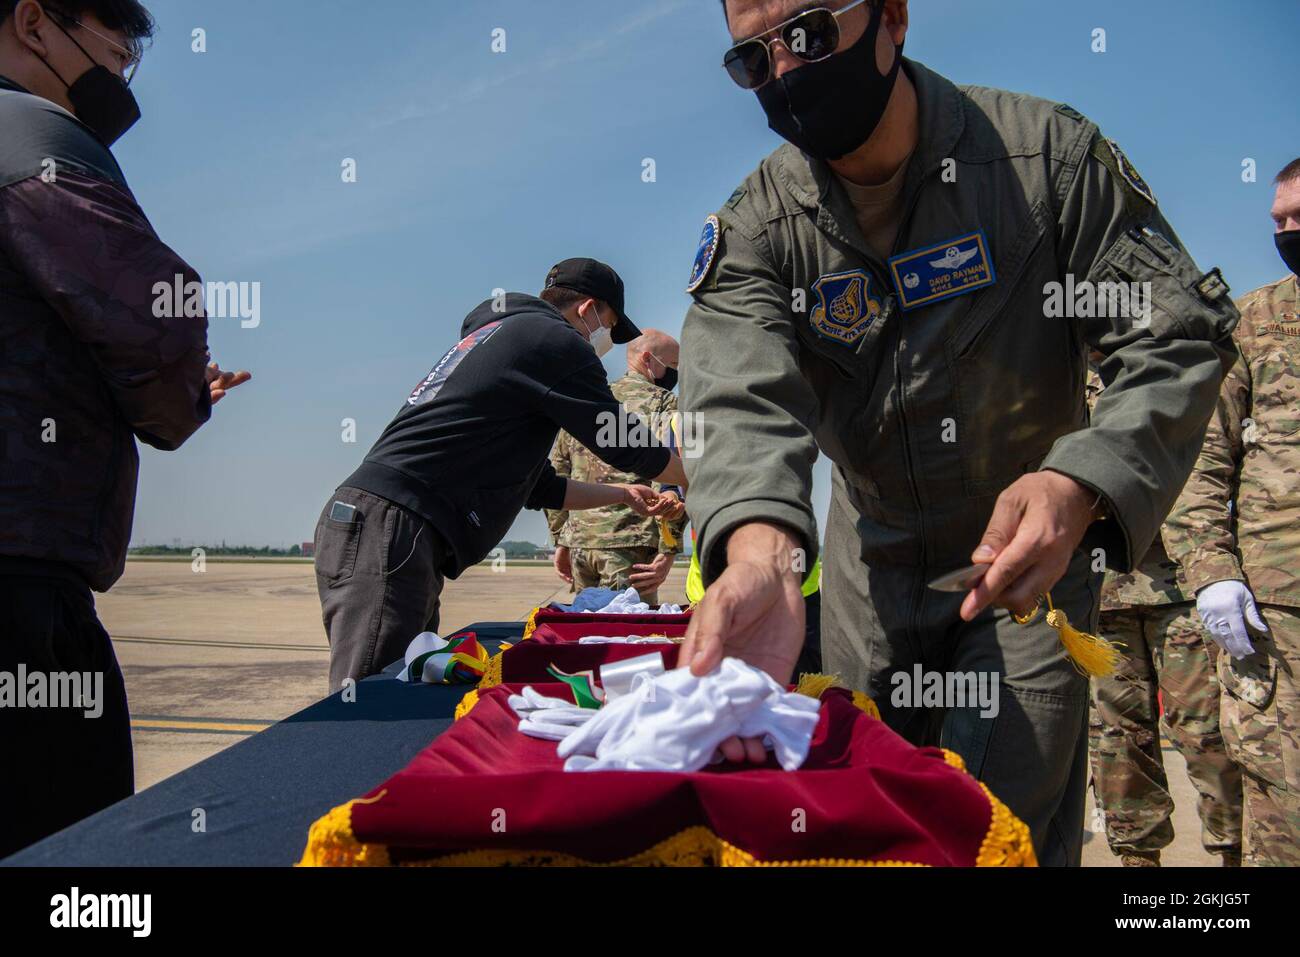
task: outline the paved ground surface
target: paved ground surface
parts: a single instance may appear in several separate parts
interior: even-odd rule
[[[319,699],[326,693],[328,652],[310,563],[224,562],[209,560],[203,573],[195,573],[188,562],[133,561],[111,593],[97,597],[100,614],[114,641],[126,678],[132,711],[138,788],[144,788],[195,763]],[[444,591],[442,620],[447,631],[478,620],[522,620],[533,607],[568,593],[547,565],[510,566],[496,573],[485,565],[471,569]],[[1176,841],[1164,854],[1166,864],[1202,865],[1218,863],[1200,848],[1194,793],[1177,752],[1167,748],[1164,756],[1174,788]],[[1085,833],[1084,864],[1118,866],[1100,834]],[[677,567],[661,592],[661,600],[684,602],[685,568]]]

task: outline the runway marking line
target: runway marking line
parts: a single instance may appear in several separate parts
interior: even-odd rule
[[[164,731],[188,733],[207,733],[248,735],[258,733],[276,722],[258,719],[203,718],[178,716],[148,715],[131,715],[131,726],[133,730],[144,731]]]
[[[262,650],[281,650],[327,652],[331,649],[328,644],[268,643],[212,639],[197,639],[139,636],[111,635],[111,639],[116,642],[163,644],[185,646],[219,647],[226,648],[242,648]]]

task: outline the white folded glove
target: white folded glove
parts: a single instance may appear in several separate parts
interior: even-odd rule
[[[1237,580],[1223,580],[1204,587],[1197,592],[1197,609],[1205,628],[1220,647],[1234,658],[1241,659],[1255,652],[1247,628],[1247,624],[1261,632],[1269,631],[1256,606],[1253,595],[1244,582]]]
[[[597,714],[597,710],[581,708],[569,701],[542,695],[530,686],[526,686],[519,695],[511,695],[508,699],[508,704],[520,718],[518,730],[531,737],[557,741],[562,740]]]

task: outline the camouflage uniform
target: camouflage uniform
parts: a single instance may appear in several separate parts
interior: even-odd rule
[[[1154,855],[1173,841],[1172,803],[1159,739],[1162,730],[1183,756],[1198,793],[1203,845],[1208,852],[1239,856],[1241,841],[1242,790],[1240,770],[1227,754],[1219,727],[1219,687],[1213,671],[1218,648],[1204,633],[1193,602],[1183,590],[1180,567],[1169,559],[1158,536],[1138,568],[1128,574],[1109,573],[1102,589],[1100,631],[1123,647],[1127,655],[1113,676],[1093,680],[1089,732],[1089,745],[1095,797],[1105,816],[1107,843],[1114,854]],[[1099,376],[1090,371],[1087,391],[1090,408],[1102,389]]]
[[[1255,653],[1240,661],[1221,653],[1216,666],[1222,687],[1221,721],[1228,752],[1244,769],[1247,851],[1250,863],[1300,865],[1300,462],[1300,320],[1297,316],[1297,279],[1290,276],[1240,299],[1242,319],[1235,336],[1241,355],[1224,381],[1201,455],[1180,500],[1166,522],[1165,542],[1171,556],[1182,565],[1190,591],[1223,580],[1240,580],[1250,586],[1270,631],[1267,636],[1252,635]]]
[[[579,589],[589,587],[628,588],[633,565],[650,563],[658,553],[674,555],[681,553],[686,517],[668,525],[673,545],[663,539],[657,519],[640,516],[626,505],[616,505],[570,513],[564,510],[546,510],[553,544],[570,548],[574,585]],[[650,382],[641,374],[630,371],[611,385],[611,391],[625,409],[636,413],[660,438],[667,437],[671,417],[677,413],[676,395]],[[640,482],[643,478],[618,471],[594,455],[567,432],[559,432],[550,459],[557,474],[578,481],[607,484]],[[639,593],[643,601],[657,603],[657,590]]]

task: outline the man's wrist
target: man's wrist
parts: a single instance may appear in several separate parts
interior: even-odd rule
[[[805,551],[797,533],[785,526],[761,522],[753,522],[739,526],[731,532],[726,543],[727,564],[747,563],[768,566],[783,576],[790,575],[796,582],[802,580],[799,560]]]
[[[1066,473],[1049,468],[1043,471],[1069,480],[1072,487],[1073,498],[1081,510],[1085,510],[1089,524],[1109,518],[1111,514],[1109,503],[1104,494]]]

